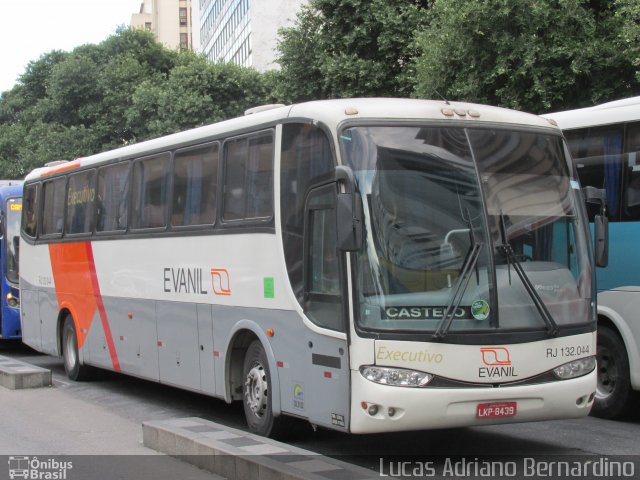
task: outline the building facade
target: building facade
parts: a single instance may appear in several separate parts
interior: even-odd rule
[[[308,0],[198,0],[199,33],[195,36],[199,39],[199,50],[212,62],[221,60],[263,71],[279,68],[275,60],[278,32],[280,28],[292,25],[300,8]]]
[[[188,50],[193,50],[192,0],[142,0],[139,13],[133,14],[131,20],[131,27],[144,29],[153,33],[156,40],[171,49]]]

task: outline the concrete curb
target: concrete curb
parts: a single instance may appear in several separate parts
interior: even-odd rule
[[[359,480],[379,478],[378,473],[370,470],[282,443],[195,417],[169,420],[143,422],[143,442],[144,446],[170,455],[231,480]]]
[[[0,386],[13,390],[31,388],[38,388],[52,385],[52,374],[50,370],[28,364],[8,357],[0,356]]]

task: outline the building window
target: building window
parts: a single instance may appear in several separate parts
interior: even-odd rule
[[[188,34],[186,33],[180,33],[180,49],[182,50],[186,50],[189,48],[188,41]]]
[[[179,17],[180,25],[187,25],[187,8],[182,8],[182,6],[179,10]]]
[[[150,31],[148,32],[152,31],[152,23],[150,22],[145,22],[145,31]]]

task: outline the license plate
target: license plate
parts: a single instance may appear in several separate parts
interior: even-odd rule
[[[477,418],[489,418],[512,417],[516,415],[517,411],[517,402],[495,402],[491,403],[483,403],[477,405]]]

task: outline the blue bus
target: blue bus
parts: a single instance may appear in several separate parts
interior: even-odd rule
[[[640,404],[638,400],[640,388],[640,251],[638,247],[640,236],[640,96],[607,103],[587,108],[544,115],[556,121],[564,134],[582,186],[598,189],[605,200],[609,225],[609,260],[607,268],[597,268],[598,334],[597,358],[598,368],[598,384],[592,414],[605,418],[616,418],[624,415]],[[591,222],[601,207],[597,205],[586,204]]]
[[[18,259],[22,205],[22,181],[11,181],[0,181],[0,246],[1,276],[0,283],[1,293],[0,302],[1,306],[0,319],[0,339],[21,339],[19,288],[19,267]]]

